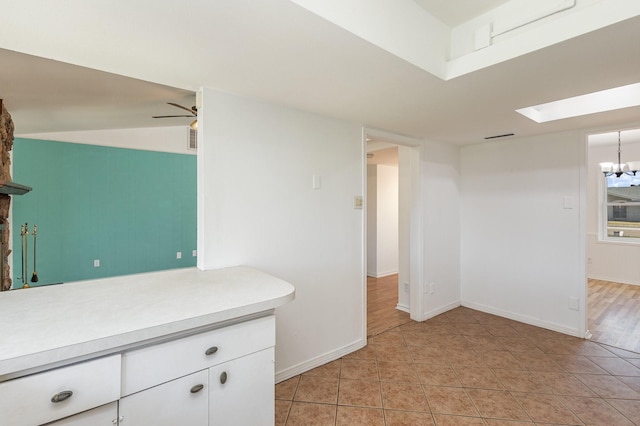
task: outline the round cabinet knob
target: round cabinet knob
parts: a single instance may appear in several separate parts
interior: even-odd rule
[[[67,391],[63,391],[56,394],[51,398],[51,402],[53,403],[57,403],[62,402],[70,398],[73,394],[73,392],[69,390],[65,390]]]
[[[204,385],[203,384],[199,384],[194,386],[190,389],[190,393],[194,394],[200,392],[204,387]]]
[[[209,348],[205,351],[205,355],[209,356],[214,354],[218,351],[218,347],[216,346],[214,346]]]
[[[225,384],[226,383],[228,379],[228,375],[226,371],[220,374],[220,382],[221,384]]]

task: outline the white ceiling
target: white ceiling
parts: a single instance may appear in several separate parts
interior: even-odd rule
[[[411,136],[461,144],[482,143],[485,136],[516,132],[516,137],[584,128],[610,128],[640,121],[640,107],[541,124],[535,123],[517,114],[514,109],[640,81],[640,18],[634,18],[445,82],[286,0],[252,1],[224,0],[196,1],[198,7],[207,12],[181,19],[172,2],[157,2],[158,7],[142,9],[143,1],[121,3],[117,9],[108,0],[95,0],[90,7],[80,0],[74,0],[75,7],[53,19],[33,13],[23,20],[38,30],[17,38],[19,46],[6,46],[2,37],[19,19],[10,20],[0,28],[0,46],[43,56],[57,51],[57,58],[71,62],[81,57],[83,65],[128,76],[124,77],[0,49],[0,96],[13,116],[17,134],[92,129],[188,125],[189,119],[154,120],[149,117],[181,112],[165,103],[176,102],[191,107],[197,87],[205,86],[298,109],[357,122],[372,127]],[[503,1],[448,0],[444,1],[419,1],[443,19],[455,21],[480,12]],[[84,33],[78,38],[77,20],[82,13]],[[101,25],[108,28],[108,35],[89,28]],[[24,0],[10,5],[16,7],[36,0]],[[27,48],[29,38],[38,42]]]

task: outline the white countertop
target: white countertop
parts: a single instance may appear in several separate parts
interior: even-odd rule
[[[215,270],[203,271],[193,268],[170,270],[10,291],[0,293],[0,378],[20,372],[70,360],[108,353],[133,344],[270,310],[293,300],[295,290],[291,284],[262,272],[247,267],[239,266]]]

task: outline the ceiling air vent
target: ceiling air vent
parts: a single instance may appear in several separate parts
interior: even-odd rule
[[[191,150],[197,150],[197,130],[195,130],[190,127],[188,127],[188,143],[187,148]]]

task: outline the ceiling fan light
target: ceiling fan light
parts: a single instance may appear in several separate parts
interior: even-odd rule
[[[191,125],[189,125],[191,129],[196,130],[197,130],[197,119],[195,120],[194,121],[189,124]]]

